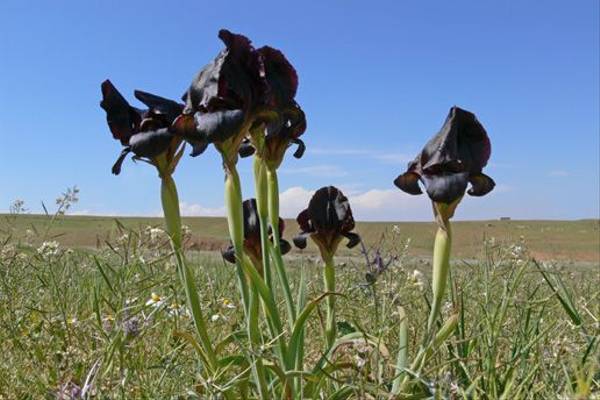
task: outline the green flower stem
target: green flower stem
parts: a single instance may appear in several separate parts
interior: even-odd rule
[[[296,318],[296,310],[282,256],[281,248],[279,240],[274,240],[272,245],[269,244],[270,250],[284,294],[287,310],[288,311],[290,327],[292,327]],[[267,176],[268,198],[268,206],[269,220],[274,238],[280,238],[279,225],[279,191],[277,173],[275,169],[270,168],[266,168]]]
[[[255,156],[254,161],[255,190],[256,194],[257,210],[260,224],[262,265],[263,274],[267,287],[271,290],[274,296],[272,281],[272,275],[270,263],[269,248],[268,209],[268,190],[266,168],[263,162],[259,157]]]
[[[282,334],[283,330],[281,320],[277,308],[277,306],[269,289],[266,285],[263,278],[259,275],[256,269],[252,264],[247,255],[241,263],[241,265],[251,284],[252,289],[262,298],[266,315],[269,320],[270,327],[272,327],[274,335],[277,339],[280,354],[286,369],[293,369],[293,362],[289,362],[287,358],[287,349],[285,339]]]
[[[173,246],[178,253],[181,252],[182,246],[181,220],[180,213],[178,195],[175,183],[171,175],[166,175],[161,178],[161,198],[167,231],[172,241]]]
[[[327,348],[331,348],[335,341],[336,334],[335,311],[335,296],[331,295],[326,298],[326,305],[327,309],[326,320],[325,333]],[[329,293],[335,292],[335,270],[333,256],[324,257],[325,264],[324,271],[324,281],[325,291]]]
[[[253,284],[249,286],[247,281],[248,267],[244,272],[244,268],[247,258],[243,249],[244,233],[243,208],[242,203],[241,182],[235,164],[231,163],[225,166],[226,171],[225,192],[225,201],[228,213],[228,224],[230,237],[234,247],[238,280],[245,312],[247,317],[247,329],[251,347],[254,353],[252,356],[253,362],[252,368],[256,383],[261,399],[268,399],[265,370],[260,356],[256,354],[259,350],[261,342],[261,337],[259,329],[259,308],[258,293]],[[254,267],[249,267],[255,271]]]
[[[458,315],[454,314],[448,318],[429,344],[425,347],[420,348],[411,365],[409,370],[418,375],[434,353],[455,331],[458,325]],[[404,392],[410,383],[408,375],[404,373],[400,386],[400,390],[397,392]]]
[[[433,331],[434,325],[436,320],[439,315],[446,288],[450,266],[451,234],[450,222],[446,218],[444,226],[440,226],[437,231],[434,244],[433,257],[432,285],[433,295],[430,314],[428,319],[427,332],[429,337]]]
[[[243,249],[243,237],[244,231],[242,202],[241,185],[239,176],[235,164],[225,164],[226,173],[225,188],[225,200],[228,216],[228,225],[231,241],[233,245],[235,253],[237,277],[243,304],[246,315],[248,315],[249,295],[248,288],[248,284],[242,268],[244,250]]]
[[[268,386],[266,380],[265,368],[262,361],[262,357],[259,355],[261,343],[261,337],[259,329],[259,303],[258,292],[255,290],[251,290],[250,297],[248,320],[248,333],[253,353],[252,357],[254,361],[253,364],[252,369],[259,394],[261,399],[268,399]]]
[[[197,289],[191,272],[185,261],[182,246],[181,221],[178,196],[175,182],[170,174],[166,174],[161,177],[161,197],[164,215],[168,233],[171,239],[176,259],[178,272],[184,286],[188,305],[191,311],[195,328],[200,340],[208,365],[208,369],[214,372],[218,366],[218,362],[209,336],[207,331],[205,319],[202,313]]]
[[[406,313],[404,308],[400,306],[398,310],[400,319],[399,334],[399,347],[396,364],[396,377],[393,382],[392,394],[398,394],[405,375],[404,370],[407,366],[408,360],[408,325]]]

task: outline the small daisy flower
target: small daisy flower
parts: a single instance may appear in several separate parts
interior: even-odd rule
[[[236,307],[235,305],[230,299],[226,298],[222,300],[223,307],[230,309],[235,309]]]
[[[164,303],[165,300],[159,295],[152,291],[150,299],[146,302],[146,306],[151,306],[156,308],[161,307]]]

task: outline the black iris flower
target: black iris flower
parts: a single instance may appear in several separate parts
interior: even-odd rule
[[[328,186],[320,189],[314,194],[309,203],[308,208],[304,210],[298,215],[297,220],[301,230],[300,234],[294,238],[294,243],[299,249],[304,249],[307,244],[307,238],[310,237],[317,245],[323,257],[332,257],[343,238],[348,238],[347,248],[351,248],[360,243],[360,239],[359,235],[353,232],[355,224],[350,206],[347,197],[338,189],[332,186]]]
[[[260,222],[257,210],[257,201],[254,198],[243,201],[244,233],[244,248],[245,252],[250,258],[257,268],[262,268],[261,236],[260,227]],[[279,239],[283,255],[286,254],[291,248],[290,244],[281,237],[285,226],[283,220],[279,217]],[[224,259],[231,263],[235,263],[235,253],[234,248],[231,244],[222,254]],[[272,232],[269,232],[271,241],[275,239],[272,236]]]
[[[427,143],[419,155],[408,165],[408,170],[394,181],[396,186],[407,193],[415,195],[422,193],[418,181],[420,180],[425,188],[428,195],[434,202],[450,204],[461,198],[465,192],[472,196],[482,196],[490,192],[495,186],[493,179],[481,172],[486,165],[491,153],[491,145],[486,131],[473,113],[456,107],[452,107],[441,130]],[[468,182],[472,186],[467,190]]]
[[[136,90],[134,94],[137,99],[148,107],[144,110],[133,107],[127,101],[108,79],[102,83],[101,88],[103,98],[100,104],[106,113],[107,122],[114,138],[120,141],[124,148],[112,169],[113,174],[118,175],[121,170],[121,166],[128,153],[132,152],[136,158],[150,160],[164,153],[170,148],[177,147],[180,140],[170,133],[169,128],[173,122],[181,113],[183,109],[183,105],[171,100],[145,92]]]
[[[281,52],[266,46],[259,49],[265,72],[265,76],[269,90],[267,98],[268,103],[263,113],[254,123],[251,137],[262,158],[275,168],[279,166],[288,147],[292,144],[296,144],[297,148],[293,157],[301,158],[305,150],[305,144],[298,138],[306,131],[306,119],[305,114],[295,100],[298,84],[298,78],[295,69]]]
[[[230,138],[235,147],[236,153],[260,106],[264,104],[267,91],[267,83],[264,76],[264,67],[258,52],[254,48],[249,39],[242,35],[232,33],[226,30],[220,30],[219,37],[226,46],[211,63],[207,65],[198,73],[184,97],[186,104],[183,114],[175,123],[175,132],[183,136],[193,147],[192,156],[200,155],[210,143],[222,144]]]
[[[253,47],[250,40],[242,35],[233,33],[227,30],[220,30],[219,37],[226,46],[211,63],[206,66],[198,73],[184,97],[186,104],[183,114],[174,125],[173,131],[186,139],[193,147],[192,156],[200,155],[210,143],[216,144],[221,152],[238,151],[245,157],[255,152],[247,138],[249,132],[259,127],[270,126],[266,136],[280,136],[285,138],[285,148],[291,143],[298,143],[298,138],[305,129],[304,115],[294,100],[298,83],[296,71],[280,51],[267,46],[257,49]]]

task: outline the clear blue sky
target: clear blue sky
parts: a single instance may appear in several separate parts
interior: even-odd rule
[[[425,196],[410,198],[396,190],[391,183],[430,136],[438,130],[452,104],[475,112],[490,134],[493,150],[487,173],[497,181],[497,190],[485,198],[466,198],[456,217],[463,219],[489,219],[504,215],[520,218],[586,218],[599,216],[599,35],[599,4],[597,0],[570,1],[427,1],[314,1],[310,2],[254,1],[1,1],[0,8],[0,210],[7,210],[14,199],[23,199],[31,212],[41,212],[40,201],[52,204],[57,195],[68,186],[79,185],[82,197],[74,212],[94,214],[154,215],[160,213],[159,182],[152,167],[127,161],[120,176],[112,176],[109,171],[121,148],[106,129],[104,112],[99,108],[100,83],[108,77],[131,101],[136,88],[179,99],[196,72],[223,47],[216,35],[221,27],[248,35],[258,47],[267,44],[282,50],[300,73],[298,100],[308,115],[307,155],[299,161],[289,156],[281,170],[284,210],[289,216],[299,211],[311,191],[327,184],[337,184],[349,194],[358,219],[428,220],[431,206]],[[175,175],[186,213],[219,214],[223,203],[221,166],[213,148],[198,159],[185,158]],[[245,195],[253,195],[249,160],[239,164],[245,180]]]

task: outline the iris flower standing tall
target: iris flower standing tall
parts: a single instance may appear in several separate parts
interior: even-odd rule
[[[408,170],[393,181],[397,187],[410,194],[417,195],[422,193],[419,183],[420,180],[432,202],[435,219],[438,225],[434,246],[432,283],[433,297],[428,323],[428,332],[430,335],[440,311],[447,283],[450,266],[450,253],[452,236],[450,222],[458,205],[466,192],[472,196],[482,196],[490,192],[495,186],[493,179],[482,173],[491,153],[491,145],[486,131],[473,113],[456,107],[452,107],[441,130],[427,143],[423,149],[409,165]],[[472,188],[466,189],[470,182]]]
[[[272,256],[285,298],[290,323],[296,319],[296,311],[282,257],[283,251],[278,241],[270,245],[266,238],[266,233],[270,228],[275,236],[280,235],[278,222],[279,210],[279,189],[277,171],[283,160],[286,151],[293,143],[298,146],[293,155],[297,158],[302,157],[305,147],[299,137],[306,131],[306,121],[305,114],[295,100],[298,84],[298,79],[296,71],[283,54],[278,50],[266,46],[257,50],[261,57],[265,71],[265,76],[269,89],[266,107],[254,123],[243,152],[247,155],[254,153],[254,169],[256,193],[264,247]],[[269,262],[269,258],[263,258],[265,277],[268,287],[273,288]]]
[[[249,299],[248,284],[243,272],[243,218],[241,185],[237,169],[238,153],[240,146],[247,134],[263,101],[266,85],[261,61],[250,41],[242,35],[234,34],[226,30],[220,30],[219,37],[226,46],[213,61],[204,67],[194,79],[185,95],[186,106],[182,114],[174,123],[172,131],[193,145],[192,157],[202,153],[211,142],[220,153],[225,173],[225,199],[228,216],[229,232],[236,256],[236,266],[241,294],[244,307],[247,313]]]
[[[267,47],[256,50],[245,36],[221,30],[219,36],[226,46],[211,63],[202,69],[193,81],[185,96],[186,106],[182,114],[173,124],[172,131],[192,144],[193,148],[192,156],[203,152],[210,142],[221,154],[226,177],[225,186],[225,200],[228,213],[229,231],[234,251],[239,284],[245,309],[250,321],[249,334],[256,345],[259,338],[257,314],[257,288],[248,285],[247,279],[251,279],[252,270],[244,272],[246,257],[244,249],[244,226],[241,185],[237,168],[238,154],[254,131],[278,115],[277,108],[284,97],[286,101],[295,94],[295,84],[291,89],[284,89],[289,85],[279,78],[288,72],[271,68],[272,60],[285,60],[281,52]],[[268,257],[264,256],[269,245],[264,191],[257,190],[257,206],[261,222],[261,245],[263,249],[262,263],[267,287],[271,289],[271,276]],[[281,328],[276,313],[271,313],[273,320],[270,326],[282,344]],[[273,236],[278,237],[278,211],[271,214]],[[256,174],[257,186],[262,188],[260,180],[263,175],[259,167]],[[276,240],[272,247],[279,248],[280,242]],[[294,72],[293,82],[298,82]],[[268,297],[273,293],[262,293]]]
[[[183,109],[183,105],[171,100],[141,91],[135,91],[135,97],[147,106],[146,111],[131,106],[108,79],[102,83],[101,88],[103,98],[100,104],[106,113],[107,122],[114,138],[120,141],[124,147],[112,169],[113,174],[118,175],[124,160],[129,153],[134,153],[134,160],[140,160],[155,166],[161,181],[161,198],[167,230],[171,239],[180,277],[184,285],[189,306],[192,312],[195,327],[203,347],[207,369],[213,371],[217,369],[217,359],[206,328],[206,323],[201,311],[197,290],[191,272],[185,263],[182,246],[181,220],[177,190],[172,175],[183,153],[184,147],[182,139],[171,133],[171,125],[179,116]]]
[[[340,244],[344,238],[348,239],[347,247],[351,248],[360,243],[360,237],[353,231],[355,224],[348,200],[340,190],[332,186],[320,188],[314,195],[309,202],[308,208],[302,211],[297,217],[297,221],[301,229],[301,233],[294,238],[294,245],[303,250],[307,244],[307,238],[311,238],[318,248],[324,263],[324,284],[327,292],[335,292],[335,277],[334,256]],[[328,349],[332,346],[336,338],[335,305],[334,298],[330,295],[327,299],[327,313],[325,331],[326,342]]]

